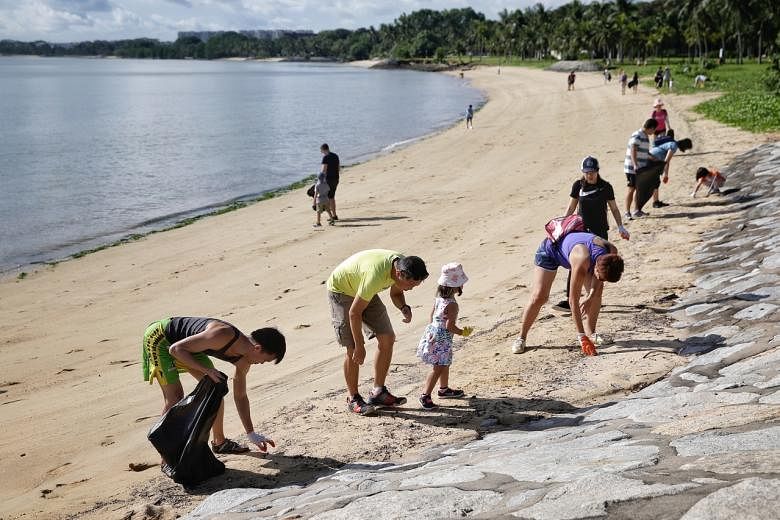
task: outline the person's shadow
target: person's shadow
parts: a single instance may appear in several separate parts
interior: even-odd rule
[[[579,409],[566,402],[554,399],[505,397],[487,398],[473,396],[460,399],[440,399],[434,393],[433,398],[438,407],[431,409],[424,409],[414,400],[399,408],[382,408],[377,413],[439,427],[453,427],[475,432],[477,438],[481,438],[485,433],[509,429],[520,429],[537,430],[579,423],[580,418],[567,417],[556,420],[551,416],[561,413],[566,414],[576,413]],[[466,406],[454,406],[455,402],[468,404]]]
[[[403,220],[410,218],[406,216],[375,216],[371,217],[354,217],[340,218],[336,222],[335,227],[362,227],[377,226],[382,225],[378,222],[384,221]]]
[[[252,451],[244,455],[258,459],[258,465],[275,470],[272,474],[263,474],[251,471],[227,467],[223,474],[211,478],[195,486],[183,488],[186,493],[194,495],[210,495],[222,490],[236,488],[275,488],[303,482],[310,482],[335,471],[344,466],[345,462],[330,458],[321,458],[301,455],[289,456],[283,454],[273,453],[264,454],[260,452]]]

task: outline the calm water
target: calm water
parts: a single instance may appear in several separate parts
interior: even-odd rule
[[[434,73],[370,70],[338,65],[284,63],[14,58],[0,59],[0,272],[31,263],[59,259],[79,251],[115,241],[125,235],[163,228],[185,217],[205,213],[236,200],[250,199],[319,171],[319,144],[326,141],[347,165],[448,125],[462,116],[466,106],[483,102],[480,93],[454,78]]]

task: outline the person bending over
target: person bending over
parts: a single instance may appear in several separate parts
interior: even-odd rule
[[[576,232],[567,234],[559,243],[554,243],[548,238],[544,238],[535,255],[534,277],[530,300],[523,313],[520,337],[513,342],[512,353],[519,354],[525,350],[528,333],[542,306],[547,300],[559,266],[571,270],[571,280],[569,290],[569,303],[580,346],[584,355],[596,355],[596,349],[592,338],[598,342],[596,327],[601,305],[603,286],[604,281],[615,283],[620,280],[624,267],[623,259],[617,253],[617,248],[608,241],[588,232]],[[585,297],[580,298],[584,289]]]
[[[237,411],[248,438],[263,452],[267,451],[267,445],[275,446],[274,441],[254,431],[246,388],[246,376],[252,365],[274,361],[277,365],[283,358],[286,351],[285,337],[275,328],[263,328],[255,330],[248,337],[230,323],[215,318],[197,317],[173,317],[154,322],[148,326],[144,334],[142,355],[144,380],[151,384],[156,378],[162,390],[164,401],[163,414],[184,397],[183,388],[178,373],[187,371],[198,380],[207,377],[218,383],[223,375],[213,366],[210,356],[228,362],[236,366],[233,381],[233,396]],[[224,435],[224,400],[216,416],[212,429],[212,448],[215,453],[242,453],[250,450]]]
[[[345,347],[343,370],[347,391],[347,409],[352,413],[363,415],[372,415],[378,407],[405,405],[407,398],[392,395],[384,384],[392,359],[395,334],[385,306],[377,294],[389,287],[392,304],[403,314],[402,322],[409,323],[412,318],[412,308],[406,303],[404,292],[409,291],[421,284],[429,276],[422,258],[415,256],[405,256],[392,250],[374,249],[356,253],[344,260],[336,267],[327,280],[327,290],[332,322],[338,343]],[[366,357],[365,339],[363,333],[365,327],[378,341],[374,362],[374,387],[366,402],[358,391],[359,370]]]

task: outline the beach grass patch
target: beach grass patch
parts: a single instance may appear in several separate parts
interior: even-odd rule
[[[694,107],[694,111],[719,122],[753,132],[766,132],[780,130],[780,96],[768,90],[766,78],[770,72],[771,64],[748,61],[742,64],[728,63],[720,65],[711,61],[704,64],[691,63],[681,59],[672,59],[649,63],[640,69],[644,87],[655,90],[653,77],[657,68],[669,66],[672,72],[673,86],[671,93],[678,95],[692,94],[706,92],[724,94],[718,98],[706,101]],[[702,87],[695,87],[694,78],[700,74],[706,76],[707,80]],[[656,90],[659,94],[667,94],[671,91],[666,86]]]
[[[754,132],[764,132],[780,130],[780,96],[766,92],[756,91],[745,91],[743,92],[730,92],[718,98],[701,103],[695,107],[694,111],[721,122]]]

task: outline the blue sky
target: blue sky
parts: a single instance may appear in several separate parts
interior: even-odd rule
[[[391,22],[401,14],[425,8],[439,10],[469,6],[493,19],[497,19],[497,13],[504,9],[523,9],[538,2],[549,8],[564,4],[569,0],[469,0],[462,2],[450,0],[0,0],[0,39],[11,39],[24,41],[43,40],[51,42],[64,42],[103,39],[108,40],[142,37],[151,37],[166,41],[176,40],[177,31],[188,30],[268,29],[310,29],[315,31],[338,28],[354,29]]]

